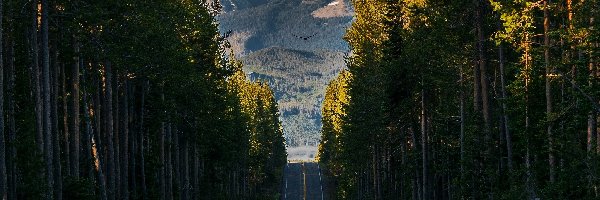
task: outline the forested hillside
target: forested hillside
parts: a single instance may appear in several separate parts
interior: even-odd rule
[[[224,10],[218,17],[220,24],[219,28],[223,34],[232,31],[227,40],[235,54],[245,65],[244,69],[248,72],[250,79],[268,81],[273,88],[280,106],[281,118],[287,143],[290,147],[308,145],[314,149],[320,138],[321,115],[320,111],[326,85],[344,66],[344,56],[348,50],[348,45],[342,38],[346,28],[350,25],[352,13],[351,6],[348,1],[340,0],[221,0]],[[306,40],[302,37],[314,36]]]
[[[322,112],[322,139],[319,149],[319,162],[326,166],[329,179],[338,199],[599,199],[600,139],[598,135],[600,88],[600,31],[597,24],[600,14],[600,2],[596,0],[576,1],[514,1],[498,0],[450,1],[407,0],[397,1],[371,0],[363,1],[353,0],[356,19],[344,38],[349,42],[352,54],[347,60],[349,68],[328,85]]]
[[[0,199],[278,199],[282,170],[286,162],[285,143],[277,103],[268,83],[248,80],[240,62],[226,55],[224,36],[219,34],[215,15],[220,12],[217,4],[205,4],[195,1],[59,1],[37,0],[28,1],[2,0],[0,4]]]
[[[320,112],[325,86],[329,80],[332,80],[343,67],[343,54],[339,52],[330,52],[326,51],[314,52],[286,49],[273,47],[258,51],[243,58],[242,60],[251,80],[260,80],[267,81],[273,88],[276,98],[278,102],[282,120],[283,129],[286,134],[287,145],[295,146],[308,144],[314,146],[319,142],[321,122]]]

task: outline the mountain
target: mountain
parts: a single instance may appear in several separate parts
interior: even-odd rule
[[[311,51],[318,49],[325,49],[333,51],[348,51],[348,46],[342,39],[346,29],[350,24],[352,18],[349,3],[345,0],[250,0],[221,0],[224,10],[218,18],[222,32],[230,30],[234,33],[230,36],[230,42],[238,54],[245,55],[264,48],[275,46],[284,48]],[[309,40],[303,40],[294,36],[308,36],[315,35]]]
[[[221,33],[231,32],[228,40],[235,55],[244,63],[245,69],[251,79],[265,81],[273,88],[279,105],[282,122],[287,144],[293,147],[305,145],[315,146],[320,139],[321,117],[321,105],[324,95],[324,90],[328,82],[332,80],[345,65],[344,57],[349,50],[346,42],[342,39],[346,29],[352,23],[352,10],[347,0],[220,0],[224,10],[218,17]]]

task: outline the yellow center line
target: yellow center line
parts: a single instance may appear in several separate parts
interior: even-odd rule
[[[302,170],[304,177],[303,175],[304,187],[304,200],[306,200],[307,193],[306,178],[306,169],[304,163],[302,163]]]

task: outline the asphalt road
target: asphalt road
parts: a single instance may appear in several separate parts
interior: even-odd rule
[[[321,174],[319,165],[316,163],[288,163],[285,168],[284,173],[284,182],[282,199],[287,200],[323,200],[323,192]]]

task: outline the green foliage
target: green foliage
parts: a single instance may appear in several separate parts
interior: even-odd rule
[[[530,199],[538,197],[542,199],[593,199],[598,197],[594,188],[598,186],[597,128],[592,122],[597,123],[598,75],[598,32],[593,22],[598,16],[598,2],[573,2],[568,9],[565,2],[549,2],[549,47],[544,46],[543,13],[544,1],[421,1],[417,0],[395,1],[353,1],[356,17],[345,38],[350,44],[352,55],[347,60],[349,72],[344,72],[328,86],[322,112],[322,139],[319,148],[319,162],[327,166],[327,175],[334,180],[339,199]],[[550,180],[549,154],[554,156],[555,181]],[[345,88],[339,86],[344,73],[351,73],[351,80]],[[486,111],[491,117],[489,132],[484,126]],[[547,113],[546,98],[551,99],[554,110]],[[548,63],[543,57],[547,47],[549,55]],[[550,66],[550,74],[546,74],[545,66]],[[554,130],[548,135],[549,124]],[[343,93],[349,97],[336,96]],[[483,83],[489,89],[483,90]]]
[[[273,91],[267,84],[249,82],[240,63],[226,56],[224,38],[219,33],[214,8],[220,8],[197,1],[54,1],[50,2],[50,38],[52,69],[58,76],[50,82],[57,99],[58,114],[52,121],[57,128],[53,128],[52,133],[60,136],[56,142],[62,147],[60,159],[53,162],[62,164],[62,176],[55,180],[62,185],[63,199],[104,199],[106,179],[123,180],[116,186],[129,189],[128,193],[120,189],[112,194],[127,199],[157,199],[166,195],[191,198],[253,199],[274,198],[279,194],[280,179],[286,160],[285,143],[277,105]],[[17,111],[16,116],[17,140],[10,143],[17,148],[17,199],[40,199],[48,188],[43,173],[45,160],[36,149],[35,133],[40,127],[36,127],[35,92],[33,85],[32,59],[30,50],[32,46],[42,48],[37,44],[30,45],[31,36],[22,34],[34,32],[29,25],[33,23],[31,4],[24,7],[23,2],[10,1],[8,10],[15,25],[8,34],[15,43],[16,84],[15,93]],[[80,109],[73,111],[80,115],[80,135],[90,134],[94,135],[91,160],[83,160],[89,155],[82,155],[78,164],[82,170],[76,177],[66,175],[69,168],[68,145],[70,131],[66,132],[71,120],[71,84],[73,80],[71,74],[75,57],[80,64]],[[162,194],[163,182],[171,182],[170,194]],[[106,169],[109,161],[113,167],[124,169],[117,174]],[[113,122],[113,139],[107,132],[109,117]],[[113,96],[106,96],[108,81],[112,83]],[[108,99],[112,99],[112,116],[107,115]],[[80,153],[88,142],[80,138]],[[108,149],[107,142],[113,140],[114,149]],[[90,124],[84,117],[84,112],[90,115]],[[125,170],[131,173],[126,181]],[[115,161],[107,159],[110,153]],[[113,79],[107,79],[109,71]],[[129,160],[130,166],[124,165]],[[187,173],[186,181],[182,178]]]

